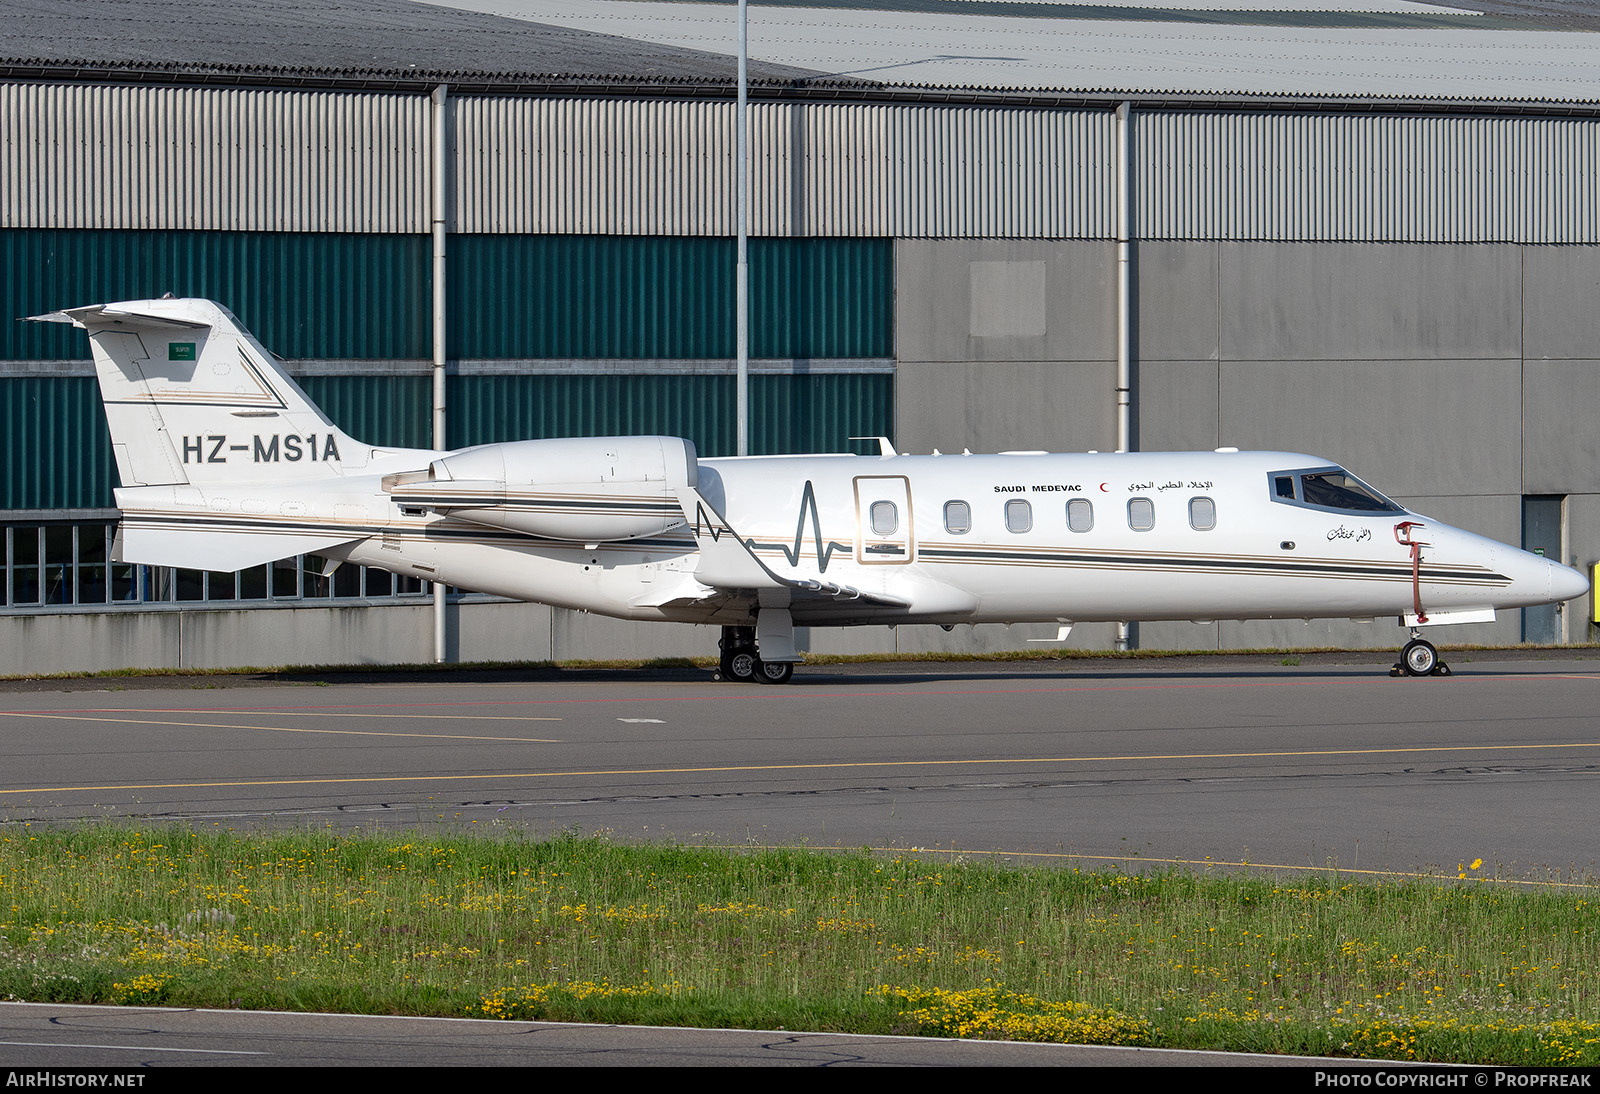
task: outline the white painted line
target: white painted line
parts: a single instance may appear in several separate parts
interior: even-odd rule
[[[22,1042],[0,1041],[0,1046],[60,1048],[95,1049],[122,1051],[236,1055],[269,1055],[265,1052],[245,1050],[216,1050],[164,1047],[144,1045],[128,1046],[85,1043],[45,1042]]]

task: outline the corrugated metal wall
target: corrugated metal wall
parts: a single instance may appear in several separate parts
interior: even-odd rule
[[[0,509],[90,508],[112,505],[112,488],[118,481],[96,380],[91,377],[21,377],[0,379],[0,479]]]
[[[466,235],[451,239],[449,282],[453,314],[464,317],[449,326],[450,356],[457,359],[688,358],[731,359],[735,354],[734,240],[689,237]],[[758,239],[751,240],[751,354],[763,358],[884,358],[893,354],[893,242],[886,239]]]
[[[1142,238],[1396,242],[1600,242],[1600,121],[1591,118],[1422,116],[1186,112],[1136,114],[1137,178],[1137,232]]]
[[[432,379],[426,375],[390,376],[344,376],[313,375],[299,377],[297,381],[309,397],[345,432],[356,439],[375,445],[408,448],[426,448],[431,446],[432,414]]]
[[[287,359],[421,360],[430,357],[430,241],[422,236],[118,231],[0,230],[0,261],[9,274],[0,286],[0,316],[27,316],[74,305],[173,294],[211,297],[227,305],[269,350]],[[523,236],[454,236],[449,255],[452,358],[730,358],[734,355],[733,240],[704,238]],[[752,353],[769,358],[884,358],[893,354],[893,242],[882,239],[755,239],[751,245]],[[87,341],[76,329],[64,325],[0,322],[0,360],[80,360],[88,358]]]
[[[165,292],[214,298],[228,306],[268,349],[286,358],[426,359],[431,354],[431,249],[427,236],[261,232],[12,230],[0,230],[0,360],[80,360],[90,356],[83,333],[65,325],[12,322],[12,318],[90,303],[156,297]]]
[[[516,439],[572,436],[662,434],[691,438],[701,456],[732,455],[735,451],[734,380],[732,376],[629,374],[619,375],[452,376],[447,397],[451,415],[452,445],[469,445]],[[849,441],[852,436],[894,435],[893,374],[755,375],[750,378],[750,432],[752,453],[876,451],[875,444]]]
[[[98,84],[0,83],[0,226],[25,227],[418,233],[428,231],[429,100],[417,95],[226,88],[129,87]]]
[[[758,235],[925,237],[1106,237],[1114,228],[1114,127],[1105,111],[850,103],[757,103],[751,106],[751,231]],[[734,106],[726,102],[649,101],[465,97],[455,101],[457,230],[464,232],[727,236],[735,233]]]
[[[395,93],[0,83],[0,228],[86,228],[420,234],[428,230],[428,100]],[[1472,242],[1600,242],[1600,121],[1594,118],[1195,110],[1135,113],[1137,231],[1145,238]],[[1109,238],[1114,231],[1115,127],[1110,111],[908,104],[762,102],[752,107],[752,231],[761,236]],[[733,235],[733,106],[730,102],[467,96],[453,99],[454,231],[472,234]]]

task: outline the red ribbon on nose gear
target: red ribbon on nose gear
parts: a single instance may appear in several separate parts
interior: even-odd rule
[[[1429,621],[1423,611],[1420,598],[1420,566],[1421,548],[1430,545],[1426,542],[1413,540],[1411,536],[1412,529],[1424,527],[1423,522],[1411,521],[1403,521],[1394,526],[1394,532],[1397,542],[1409,548],[1411,557],[1414,606],[1414,613],[1419,624]]]

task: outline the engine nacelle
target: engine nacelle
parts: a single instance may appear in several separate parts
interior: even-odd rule
[[[486,445],[458,451],[433,462],[425,476],[399,475],[385,485],[397,504],[444,513],[451,517],[545,538],[587,543],[627,540],[658,534],[686,523],[676,494],[680,488],[697,486],[697,458],[693,443],[681,438],[648,436],[533,440]]]

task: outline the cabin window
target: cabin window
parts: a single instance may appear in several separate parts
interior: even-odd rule
[[[1155,522],[1155,517],[1152,499],[1141,497],[1129,499],[1128,506],[1128,517],[1129,525],[1132,530],[1141,532],[1153,529]]]
[[[898,525],[898,517],[897,508],[894,502],[886,500],[880,500],[873,503],[870,508],[870,524],[872,532],[878,536],[889,536],[896,532]]]
[[[1087,499],[1079,498],[1070,500],[1067,504],[1067,520],[1069,529],[1075,533],[1082,533],[1090,531],[1093,526],[1093,511],[1092,502]]]
[[[1215,529],[1216,519],[1215,502],[1209,497],[1198,496],[1191,499],[1189,503],[1189,518],[1192,529],[1199,531],[1209,531]]]
[[[1031,531],[1032,525],[1031,503],[1024,499],[1013,499],[1006,502],[1005,509],[1005,520],[1008,531],[1015,533],[1025,533]]]
[[[944,504],[944,525],[947,533],[958,535],[967,534],[971,529],[971,514],[970,505],[964,501],[952,500]]]

